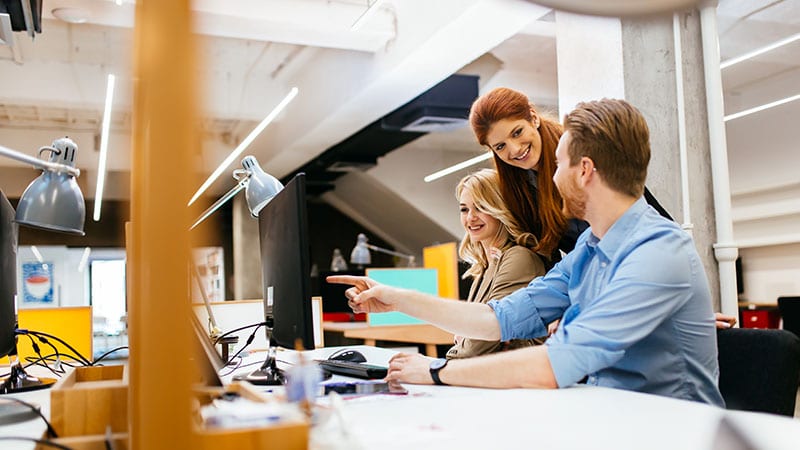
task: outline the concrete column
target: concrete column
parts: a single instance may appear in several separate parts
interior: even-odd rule
[[[708,276],[715,309],[720,310],[718,265],[714,257],[713,245],[716,240],[716,234],[703,63],[699,13],[693,11],[679,14],[680,45],[683,101],[679,101],[676,77],[676,48],[673,30],[673,15],[618,19],[588,17],[560,12],[556,14],[559,98],[562,117],[578,101],[604,98],[624,98],[641,110],[650,126],[652,155],[648,175],[647,186],[676,220],[692,235]],[[682,177],[679,126],[679,106],[684,105],[687,180]],[[581,97],[577,99],[573,92],[578,92]],[[689,188],[683,193],[682,184]]]
[[[233,198],[233,257],[234,293],[235,299],[263,299],[263,293],[258,220],[252,217],[246,203],[245,197],[243,192]]]

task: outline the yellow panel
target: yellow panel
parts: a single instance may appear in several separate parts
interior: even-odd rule
[[[425,268],[434,268],[438,270],[438,278],[439,296],[446,298],[459,299],[458,286],[458,270],[457,245],[455,242],[447,243],[423,248],[423,264]]]
[[[66,307],[23,309],[18,310],[19,328],[46,333],[60,338],[72,346],[86,358],[92,360],[93,349],[92,344],[92,308],[88,306],[80,306],[76,307]],[[24,364],[24,358],[30,356],[36,356],[31,344],[30,339],[24,336],[18,336],[18,353]],[[63,345],[51,339],[47,339],[62,353],[74,354],[73,352]],[[37,340],[42,355],[53,354],[52,348],[48,344],[43,344]],[[9,363],[5,357],[0,363]]]

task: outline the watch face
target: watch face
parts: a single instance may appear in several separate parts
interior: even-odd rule
[[[445,366],[447,363],[447,359],[436,359],[430,363],[430,369],[434,370],[438,370]]]

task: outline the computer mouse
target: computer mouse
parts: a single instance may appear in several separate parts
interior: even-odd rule
[[[334,360],[346,361],[355,362],[366,362],[367,360],[363,354],[357,351],[353,350],[348,350],[335,354],[327,359]]]

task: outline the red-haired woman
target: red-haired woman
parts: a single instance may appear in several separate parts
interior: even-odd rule
[[[565,217],[561,198],[552,179],[556,168],[555,151],[563,131],[560,124],[539,114],[526,95],[512,89],[501,87],[494,89],[477,99],[472,106],[469,119],[474,133],[479,143],[491,149],[499,178],[500,188],[506,205],[522,228],[530,231],[539,241],[532,249],[543,257],[548,268],[560,260],[560,251],[567,253],[574,248],[577,238],[589,225],[583,220]],[[647,202],[666,218],[672,219],[646,187],[644,195]],[[718,328],[728,328],[735,322],[735,318],[718,315]]]

